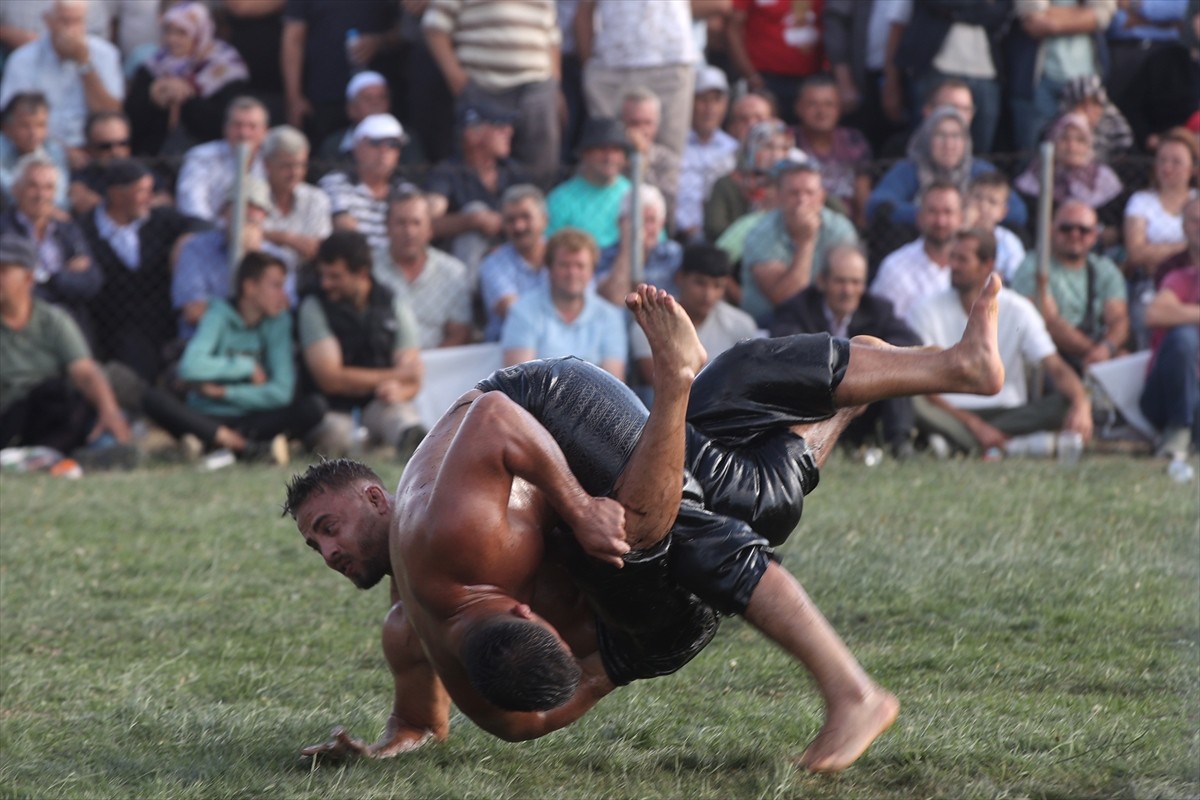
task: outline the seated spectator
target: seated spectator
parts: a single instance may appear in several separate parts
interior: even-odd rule
[[[631,221],[633,192],[629,192],[622,200],[619,213],[620,242],[601,251],[596,271],[596,289],[599,295],[618,307],[622,306],[628,293],[635,289],[637,283],[647,283],[676,294],[673,278],[681,263],[683,248],[678,242],[664,236],[666,205],[661,193],[653,186],[643,184],[638,189],[642,212],[642,275],[635,281],[632,275],[632,225]]]
[[[936,181],[952,183],[965,195],[971,176],[996,170],[988,161],[972,157],[968,123],[955,108],[939,107],[932,111],[910,141],[907,158],[892,166],[870,193],[867,204],[867,216],[872,224],[883,221],[895,226],[911,227],[916,224],[917,200],[921,191]],[[1002,222],[1019,228],[1026,224],[1027,210],[1023,202],[1014,194],[1009,199],[1007,212]]]
[[[997,241],[997,252],[995,269],[1006,285],[1010,285],[1016,271],[1026,256],[1026,250],[1021,238],[1011,230],[1000,224],[1005,214],[1011,190],[1007,177],[998,172],[985,172],[975,175],[970,181],[964,217],[964,227],[982,227],[992,231]]]
[[[1144,415],[1161,433],[1156,452],[1160,456],[1186,455],[1200,440],[1200,305],[1200,199],[1191,199],[1185,209],[1184,227],[1187,235],[1187,249],[1181,256],[1179,265],[1167,273],[1147,310],[1146,320],[1152,331],[1152,361],[1140,401],[1140,407]]]
[[[330,457],[344,455],[354,450],[356,427],[361,424],[367,431],[367,444],[395,446],[400,457],[406,460],[426,434],[412,400],[421,387],[423,369],[417,344],[416,323],[408,306],[372,279],[372,253],[365,236],[357,231],[335,231],[321,244],[317,256],[320,290],[304,298],[299,311],[299,341],[304,369],[303,392],[316,388],[331,408],[310,438],[310,449]]]
[[[620,119],[633,152],[639,153],[641,158],[642,182],[656,187],[662,194],[667,205],[668,223],[673,223],[676,198],[680,173],[681,154],[656,140],[662,117],[662,103],[654,92],[641,86],[625,92],[621,104]],[[625,170],[625,175],[632,180],[632,163]]]
[[[1090,399],[1078,376],[1059,355],[1037,311],[1029,301],[1010,289],[999,289],[998,335],[1000,356],[1005,368],[1004,385],[994,396],[947,394],[913,398],[918,427],[926,434],[941,434],[955,449],[974,455],[1007,450],[1013,437],[1043,431],[1075,431],[1089,442],[1093,431]],[[951,287],[928,298],[910,314],[909,322],[925,344],[946,347],[956,342],[965,330],[968,312],[989,279],[994,266],[995,246],[991,232],[978,228],[956,232],[951,255]],[[1026,369],[1040,364],[1055,390],[1031,400]]]
[[[883,260],[870,288],[871,293],[889,301],[901,319],[908,319],[911,311],[928,297],[948,289],[951,284],[950,257],[955,234],[963,224],[963,198],[956,184],[936,182],[925,189],[920,198],[916,220],[919,237],[892,252]]]
[[[96,113],[90,116],[85,129],[86,141],[82,151],[83,165],[71,172],[68,194],[71,213],[80,217],[90,213],[103,200],[108,166],[116,160],[129,158],[131,133],[128,118],[120,111]],[[159,191],[160,180],[156,174],[155,179],[156,198],[161,202],[173,203],[173,197],[164,191]]]
[[[840,202],[844,214],[854,220],[859,227],[866,227],[866,203],[871,189],[870,178],[866,171],[871,159],[871,149],[862,133],[854,129],[839,126],[840,102],[836,81],[828,75],[818,75],[805,79],[796,100],[796,112],[799,122],[793,129],[795,145],[807,155],[810,162],[819,170],[827,196]]]
[[[737,221],[753,211],[765,210],[767,194],[773,191],[770,169],[787,156],[791,139],[787,128],[780,120],[766,120],[754,125],[740,144],[735,156],[735,169],[717,180],[705,204],[704,215],[704,228],[706,239],[715,242]]]
[[[726,124],[726,131],[741,145],[753,127],[761,123],[778,117],[774,99],[763,92],[748,91],[736,97],[730,105],[729,118]]]
[[[228,448],[242,461],[272,460],[280,465],[288,463],[287,437],[302,437],[321,422],[325,407],[316,395],[297,394],[291,318],[285,284],[288,268],[278,258],[252,251],[243,257],[233,281],[235,288],[231,299],[215,298],[205,312],[178,365],[177,378],[188,386],[185,401],[163,388],[147,387],[142,396],[143,409],[148,417],[177,439],[190,435],[198,438],[206,450]]]
[[[807,163],[782,162],[774,171],[779,208],[769,212],[748,234],[742,256],[741,275],[742,294],[741,307],[763,327],[769,327],[771,315],[775,308],[807,287],[824,266],[826,251],[836,243],[857,243],[858,239],[853,224],[844,216],[825,207],[825,194],[819,171]]]
[[[84,127],[87,116],[94,112],[119,110],[124,96],[125,82],[117,49],[103,38],[88,33],[85,26],[88,3],[83,0],[55,0],[44,13],[45,32],[36,39],[16,49],[6,59],[0,83],[0,108],[5,108],[14,95],[24,92],[38,92],[53,100],[49,116],[49,137],[70,148],[80,148],[84,142]]]
[[[59,143],[47,138],[48,130],[49,106],[45,96],[35,92],[15,94],[9,101],[0,117],[0,199],[6,204],[12,201],[12,187],[17,163],[26,156],[37,154],[49,158],[58,168],[64,178],[68,173],[68,155]],[[67,205],[67,188],[65,180],[60,180],[54,200],[55,207],[66,209]]]
[[[457,346],[468,343],[472,336],[472,314],[471,301],[474,290],[466,265],[452,256],[431,246],[432,234],[431,200],[420,191],[396,194],[390,201],[387,221],[388,247],[374,252],[373,277],[376,283],[390,290],[400,302],[407,304],[416,319],[418,346],[422,349]]]
[[[182,213],[212,222],[216,220],[226,197],[234,185],[239,168],[236,147],[244,142],[249,148],[248,174],[259,179],[266,178],[260,148],[267,131],[267,111],[264,105],[255,98],[243,96],[233,99],[226,111],[222,139],[198,145],[187,151],[178,178],[176,192],[177,206]]]
[[[545,197],[535,185],[525,184],[509,188],[500,199],[504,233],[508,241],[487,256],[480,266],[480,291],[487,318],[483,340],[490,342],[499,341],[502,324],[509,310],[519,297],[532,290],[546,285],[545,253],[546,247],[545,233],[548,221]]]
[[[1096,213],[1081,201],[1067,201],[1054,214],[1049,271],[1044,294],[1039,298],[1036,254],[1029,254],[1013,279],[1014,290],[1035,301],[1039,299],[1045,323],[1058,350],[1065,360],[1081,372],[1092,364],[1105,361],[1123,352],[1129,335],[1129,320],[1125,283],[1118,267],[1109,258],[1092,252],[1098,236]]]
[[[921,344],[919,337],[897,316],[889,300],[867,293],[868,264],[865,254],[858,245],[840,244],[829,249],[826,255],[826,264],[812,285],[777,308],[770,332],[773,338],[795,334],[828,332],[841,339],[861,335],[875,336],[894,346],[913,346]],[[876,429],[881,428],[882,441],[899,461],[912,455],[913,412],[911,398],[896,398],[872,404],[841,436],[853,446],[877,442]]]
[[[1129,124],[1116,106],[1111,102],[1099,75],[1089,74],[1072,79],[1063,86],[1059,99],[1059,116],[1074,112],[1082,115],[1087,119],[1092,131],[1095,154],[1098,161],[1108,163],[1111,159],[1128,151],[1133,146],[1133,135]]]
[[[354,133],[358,124],[368,116],[391,113],[391,95],[388,83],[384,76],[377,72],[368,70],[355,73],[346,86],[345,112],[349,125],[331,133],[320,144],[316,159],[323,165],[344,165],[353,161]]]
[[[179,338],[186,341],[192,337],[210,302],[230,295],[230,268],[235,249],[231,239],[234,231],[231,222],[234,211],[235,192],[231,190],[221,208],[220,225],[215,229],[196,234],[181,246],[171,286],[171,304],[179,316]],[[264,181],[247,176],[244,187],[246,204],[239,253],[261,251],[282,260],[283,250],[264,240],[263,224],[271,207],[269,189]],[[292,299],[296,297],[293,276],[289,275],[288,292]]]
[[[918,131],[934,110],[943,107],[950,107],[957,111],[970,129],[975,117],[976,108],[972,91],[967,83],[957,78],[946,78],[937,82],[924,97],[924,102],[920,109],[922,115],[916,125]],[[885,142],[879,154],[882,158],[897,158],[904,157],[917,132],[911,129],[905,129],[894,134]],[[903,31],[903,23],[897,23],[898,30]]]
[[[1191,199],[1197,196],[1196,177],[1200,162],[1200,147],[1194,134],[1186,129],[1177,128],[1165,133],[1156,152],[1150,188],[1135,192],[1130,198],[1125,208],[1124,231],[1127,264],[1130,269],[1148,275],[1162,262],[1186,250],[1187,243],[1183,228],[1183,207]]]
[[[434,167],[427,180],[428,199],[433,211],[433,235],[441,247],[467,266],[473,285],[477,279],[479,265],[486,253],[500,242],[501,231],[500,196],[511,186],[530,182],[531,176],[527,169],[510,157],[515,115],[497,106],[475,103],[463,105],[459,120],[461,139],[461,154],[452,156]]]
[[[676,238],[686,241],[698,241],[703,239],[704,206],[717,180],[732,172],[739,142],[719,128],[728,107],[729,88],[724,72],[714,66],[702,67],[697,75],[692,121],[681,162],[675,216]]]
[[[185,2],[168,8],[161,18],[161,47],[134,72],[125,100],[125,110],[133,126],[133,153],[146,156],[180,154],[193,145],[221,138],[222,132],[219,121],[223,112],[233,99],[249,91],[249,71],[240,54],[229,44],[216,38],[215,26],[207,8],[202,2]]]
[[[354,165],[347,169],[328,173],[319,180],[318,185],[329,196],[334,230],[356,230],[364,234],[373,249],[385,248],[388,242],[386,222],[389,196],[409,185],[398,168],[402,146],[408,141],[401,125],[391,114],[377,114],[366,118],[355,128],[353,153]]]
[[[263,239],[280,250],[290,278],[289,285],[300,287],[305,282],[302,267],[313,261],[320,243],[332,230],[329,198],[323,191],[304,181],[309,162],[309,142],[302,132],[290,126],[284,125],[271,128],[263,142],[262,155],[270,197],[270,208],[263,223]]]
[[[552,235],[562,228],[570,227],[587,232],[601,249],[617,243],[619,236],[617,220],[620,202],[632,185],[622,174],[630,148],[623,124],[613,118],[592,118],[586,121],[579,148],[580,159],[577,174],[552,190],[547,199],[549,218],[548,234]]]
[[[182,214],[172,205],[153,205],[153,177],[142,163],[123,158],[108,165],[102,202],[80,220],[93,257],[104,275],[103,287],[90,306],[96,325],[100,359],[118,361],[133,369],[147,384],[156,382],[167,361],[167,347],[175,339],[176,323],[170,292],[177,248],[189,234],[209,227],[205,221]]]
[[[1119,214],[1119,209],[1110,206],[1122,192],[1122,183],[1110,167],[1096,160],[1092,144],[1092,133],[1086,118],[1079,114],[1072,113],[1061,116],[1050,128],[1046,138],[1054,143],[1053,198],[1056,206],[1070,200],[1079,201],[1097,211],[1105,222],[1115,222],[1114,215]],[[1040,181],[1041,164],[1040,156],[1034,158],[1030,165],[1014,182],[1014,186],[1025,198],[1029,208],[1036,208],[1037,199],[1041,192]]]
[[[29,155],[18,162],[13,190],[15,203],[0,214],[0,233],[14,233],[30,240],[36,248],[37,262],[34,269],[35,293],[39,298],[63,307],[75,320],[91,346],[96,339],[87,304],[100,290],[103,280],[102,271],[94,264],[83,230],[70,218],[62,218],[56,210],[54,202],[58,186],[65,181],[57,166],[45,155]]]
[[[732,263],[723,251],[713,245],[697,244],[685,247],[678,269],[671,278],[679,304],[694,324],[698,337],[710,360],[742,340],[758,336],[758,330],[754,320],[746,313],[723,300],[733,269]],[[653,383],[654,369],[652,353],[645,332],[636,324],[630,327],[630,348],[640,383],[646,387],[643,397],[648,394]]]
[[[108,454],[131,466],[137,454],[130,443],[131,432],[106,376],[92,356],[80,331],[66,312],[34,296],[36,253],[32,243],[18,235],[0,235],[0,362],[5,366],[0,372],[0,448],[16,445],[50,447],[83,463],[82,448],[107,433],[116,443]],[[89,465],[99,459],[88,459]]]
[[[502,327],[501,340],[504,365],[509,366],[537,358],[552,358],[573,355],[599,366],[621,380],[625,378],[628,343],[624,312],[599,296],[591,287],[598,250],[591,236],[581,230],[565,229],[553,235],[547,245],[548,279],[547,286],[522,295],[510,309]]]

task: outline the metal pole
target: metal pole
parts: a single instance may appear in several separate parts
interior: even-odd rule
[[[235,147],[235,156],[238,166],[234,180],[234,192],[230,212],[229,270],[231,285],[243,255],[243,233],[245,222],[246,196],[246,175],[249,158],[249,144],[240,141]]]
[[[632,192],[630,208],[630,264],[631,288],[644,281],[644,250],[643,243],[644,235],[643,230],[644,224],[640,188],[642,184],[642,158],[641,153],[634,149],[631,156],[631,164]]]
[[[1047,141],[1040,145],[1041,170],[1039,176],[1039,188],[1036,249],[1037,269],[1035,304],[1040,314],[1045,317],[1045,296],[1048,285],[1048,276],[1050,264],[1050,246],[1053,203],[1053,183],[1055,147],[1053,142]],[[1038,399],[1043,393],[1043,379],[1041,363],[1036,366],[1033,384],[1033,396]]]

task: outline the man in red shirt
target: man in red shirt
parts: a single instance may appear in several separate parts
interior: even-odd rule
[[[803,78],[820,72],[824,58],[820,25],[823,0],[734,0],[734,9],[730,18],[728,39],[729,53],[734,65],[752,90],[768,89],[775,97],[782,117],[789,125],[795,124],[795,99]]]

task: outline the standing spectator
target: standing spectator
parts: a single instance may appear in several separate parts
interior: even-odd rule
[[[1105,163],[1129,150],[1133,143],[1132,130],[1120,111],[1110,100],[1100,76],[1093,74],[1075,78],[1065,84],[1060,95],[1059,114],[1078,113],[1086,117],[1093,135],[1093,145],[1097,159]]]
[[[356,414],[368,433],[367,443],[395,446],[400,457],[406,460],[426,434],[412,400],[420,389],[423,370],[416,339],[416,324],[408,307],[372,279],[371,249],[365,237],[357,231],[334,231],[321,245],[317,254],[320,290],[304,298],[299,311],[299,341],[305,372],[304,390],[315,387],[331,407],[317,430],[310,435],[311,450],[333,457],[351,452],[355,440]]]
[[[688,0],[580,0],[575,19],[576,46],[584,66],[584,86],[589,116],[594,119],[619,116],[622,93],[628,86],[642,86],[652,91],[661,103],[660,125],[655,139],[681,157],[690,121],[694,87],[694,65],[699,59],[692,32],[692,14]]]
[[[302,132],[290,126],[282,125],[271,129],[264,140],[262,154],[270,196],[270,207],[263,225],[263,240],[280,249],[291,279],[298,288],[304,285],[302,268],[313,261],[320,243],[332,230],[329,198],[323,191],[304,181],[309,162],[309,142]]]
[[[216,298],[205,312],[178,365],[177,378],[189,387],[183,402],[167,389],[148,387],[141,398],[145,414],[177,439],[189,435],[197,437],[206,449],[227,448],[244,461],[272,460],[279,465],[288,463],[287,437],[302,437],[321,422],[325,405],[314,395],[297,393],[291,317],[285,285],[287,268],[279,259],[254,251],[243,256],[233,282],[235,289],[230,299]]]
[[[134,130],[133,152],[138,155],[176,155],[197,144],[220,138],[220,116],[233,99],[249,90],[249,72],[240,54],[229,44],[216,38],[215,25],[206,6],[199,2],[186,2],[170,8],[162,17],[162,43],[159,49],[142,64],[132,78],[125,102],[125,109]]]
[[[662,116],[662,106],[657,96],[650,90],[637,86],[623,94],[620,110],[620,118],[633,151],[640,154],[642,170],[642,182],[656,187],[661,193],[666,203],[668,224],[674,219],[675,198],[677,193],[680,171],[680,154],[655,140]],[[631,163],[626,169],[626,176],[633,180]]]
[[[1018,150],[1031,150],[1036,143],[1038,135],[1058,113],[1059,96],[1069,80],[1086,75],[1102,75],[1101,63],[1104,32],[1117,9],[1118,0],[1014,0],[1017,19],[1008,37],[1009,99],[1013,123],[1013,143]]]
[[[995,269],[1006,285],[1010,285],[1017,270],[1026,257],[1026,250],[1020,237],[1000,224],[1006,212],[1008,200],[1011,190],[1006,176],[998,172],[985,172],[978,174],[971,179],[964,217],[964,227],[981,227],[991,231],[997,242],[997,251]]]
[[[1089,396],[1079,379],[1058,354],[1033,304],[1010,289],[999,289],[998,335],[1000,356],[1004,366],[1005,381],[999,393],[992,396],[949,394],[913,398],[919,427],[926,433],[937,433],[949,440],[955,448],[976,456],[994,449],[1005,451],[1012,437],[1043,431],[1075,431],[1087,442],[1092,436],[1092,414]],[[980,228],[956,232],[952,252],[951,287],[931,296],[914,311],[909,322],[926,344],[946,348],[964,333],[968,311],[991,276],[995,247],[990,233]],[[1038,364],[1052,382],[1055,390],[1031,400],[1026,370]]]
[[[10,53],[19,47],[35,40],[44,32],[44,14],[51,9],[57,0],[22,0],[21,2],[0,4],[0,48]],[[104,38],[109,36],[111,29],[111,19],[108,4],[92,2],[87,5],[85,23],[88,34]]]
[[[189,340],[212,300],[229,296],[232,288],[230,281],[235,248],[232,238],[234,232],[231,223],[235,195],[232,189],[222,205],[218,227],[195,235],[181,246],[171,285],[171,304],[179,316],[179,339]],[[264,181],[247,176],[244,188],[246,206],[241,234],[240,252],[247,253],[262,250],[277,258],[282,258],[282,249],[264,241],[263,224],[271,208],[269,189]],[[295,299],[294,276],[289,275],[288,294]]]
[[[214,11],[218,19],[218,30],[224,32],[224,38],[241,54],[249,72],[249,93],[261,99],[269,107],[271,120],[281,121],[285,119],[284,97],[281,67],[281,48],[283,15],[287,0],[220,0]]]
[[[870,177],[867,172],[871,158],[871,149],[864,136],[858,130],[839,126],[840,104],[837,85],[833,78],[826,75],[818,75],[806,79],[799,92],[796,103],[796,114],[799,122],[793,129],[795,144],[819,170],[826,193],[840,203],[845,214],[861,228],[866,226],[866,206],[871,187]]]
[[[956,231],[963,225],[963,197],[956,184],[936,182],[922,192],[916,219],[919,237],[891,253],[883,260],[871,286],[871,292],[890,301],[899,317],[907,319],[911,311],[926,298],[950,287],[950,253]]]
[[[734,170],[738,140],[720,129],[729,104],[729,87],[724,73],[716,67],[706,66],[697,73],[692,125],[681,162],[675,216],[676,237],[686,240],[700,240],[704,238],[704,207],[717,181]]]
[[[209,221],[215,220],[224,200],[234,185],[240,167],[236,149],[239,144],[245,143],[249,148],[248,174],[259,179],[265,178],[260,148],[267,131],[267,110],[259,100],[244,95],[231,101],[225,114],[223,139],[198,145],[188,150],[179,174],[176,192],[177,206],[181,212]]]
[[[754,320],[748,314],[724,301],[727,285],[732,275],[733,266],[726,254],[714,245],[696,244],[685,247],[677,270],[671,278],[679,304],[691,320],[709,361],[742,340],[758,336],[758,330]],[[654,369],[652,353],[645,333],[637,324],[630,326],[630,348],[640,382],[647,387],[653,385]]]
[[[50,159],[41,155],[28,155],[18,162],[13,190],[15,203],[0,214],[0,234],[14,233],[29,239],[36,249],[37,260],[34,266],[35,293],[39,298],[63,307],[70,313],[91,345],[96,339],[87,304],[100,290],[103,280],[102,273],[93,262],[84,234],[78,225],[70,218],[61,218],[54,205],[58,185],[64,182],[64,176]]]
[[[166,348],[175,337],[176,325],[170,294],[176,250],[184,236],[206,228],[207,222],[183,214],[170,204],[152,206],[154,178],[142,163],[122,158],[109,164],[102,201],[80,221],[94,258],[104,275],[103,287],[90,306],[97,328],[100,358],[117,360],[133,369],[147,383],[157,382],[166,360]]]
[[[580,161],[576,175],[555,188],[548,196],[549,224],[547,232],[552,235],[560,229],[570,227],[586,231],[600,248],[609,247],[620,239],[617,221],[620,202],[632,185],[622,174],[630,147],[623,125],[615,119],[599,118],[587,120],[580,145]]]
[[[919,337],[899,318],[888,300],[867,293],[868,266],[866,256],[859,246],[842,244],[831,248],[826,255],[826,265],[813,284],[777,308],[770,333],[774,337],[805,333],[829,332],[840,339],[861,335],[875,336],[894,346],[905,347],[921,344]],[[842,435],[842,439],[859,445],[866,439],[874,440],[876,428],[881,427],[882,440],[897,460],[904,460],[912,454],[913,413],[911,397],[889,399],[871,405]]]
[[[1048,279],[1043,293],[1038,286],[1036,254],[1028,255],[1013,280],[1014,290],[1032,299],[1040,294],[1042,313],[1051,336],[1062,357],[1080,372],[1093,364],[1108,360],[1123,352],[1130,332],[1125,282],[1118,267],[1107,257],[1091,252],[1097,240],[1097,218],[1095,212],[1083,202],[1072,200],[1060,206],[1054,216]]]
[[[353,161],[354,133],[358,124],[368,116],[391,113],[390,89],[387,80],[379,72],[363,71],[355,74],[347,84],[345,92],[345,112],[348,125],[330,133],[320,145],[317,159],[324,164],[341,166]]]
[[[407,130],[413,133],[414,145],[422,157],[417,162],[436,163],[452,155],[454,147],[455,99],[427,45],[421,22],[431,0],[401,0],[401,26],[404,52],[402,67],[403,80],[398,87],[402,96],[400,117]]]
[[[1120,180],[1111,168],[1097,160],[1092,146],[1092,134],[1087,119],[1079,114],[1071,113],[1060,117],[1049,130],[1047,138],[1055,143],[1052,197],[1057,206],[1071,199],[1081,202],[1100,213],[1106,224],[1116,224],[1121,211],[1114,203],[1119,197],[1123,188]],[[1036,208],[1037,199],[1041,192],[1040,180],[1041,162],[1039,154],[1014,182],[1014,186],[1026,199],[1029,208]]]
[[[794,124],[795,101],[802,79],[820,71],[824,56],[820,23],[823,0],[802,0],[796,3],[785,0],[735,0],[728,31],[729,54],[734,65],[751,90],[767,90],[775,97],[781,115],[788,124]]]
[[[675,240],[664,237],[666,206],[662,195],[655,187],[644,184],[634,191],[639,191],[642,214],[642,256],[643,274],[635,281],[631,273],[633,228],[631,223],[633,190],[622,199],[619,214],[620,239],[618,243],[601,251],[596,270],[596,287],[598,294],[617,307],[621,306],[627,294],[635,289],[637,283],[647,283],[676,294],[673,278],[680,265],[683,249]]]
[[[499,243],[501,231],[500,197],[511,186],[529,182],[530,174],[522,165],[510,158],[513,130],[514,115],[498,106],[471,103],[463,105],[459,123],[461,138],[461,154],[453,156],[435,166],[427,180],[428,199],[433,211],[433,235],[449,253],[468,266],[472,284],[476,283],[479,265],[486,253]]]
[[[844,216],[825,207],[825,193],[819,172],[812,165],[788,161],[776,167],[773,173],[778,195],[778,209],[768,212],[747,236],[742,256],[742,308],[753,316],[760,326],[768,328],[773,309],[806,288],[824,265],[826,250],[838,243],[858,243],[857,235],[852,223]]]
[[[1005,0],[914,0],[912,15],[905,29],[896,58],[900,67],[910,71],[918,98],[928,96],[940,82],[948,78],[957,78],[968,85],[974,102],[976,112],[970,123],[974,152],[991,153],[1001,109],[998,37],[1007,26],[1012,13],[1011,3]]]
[[[754,126],[758,124],[776,118],[775,104],[773,100],[758,92],[747,92],[735,98],[731,104],[726,129],[729,134],[741,144]]]
[[[973,157],[968,123],[955,108],[938,107],[926,118],[910,142],[906,159],[895,164],[876,185],[868,198],[867,215],[872,224],[877,223],[905,228],[916,222],[918,196],[928,187],[936,182],[953,184],[964,196],[973,175],[996,170],[989,162]],[[1027,222],[1027,209],[1022,201],[1014,195],[1009,197],[1008,210],[1004,218],[1004,223],[1020,227]]]
[[[506,191],[501,200],[503,228],[508,241],[487,256],[480,266],[480,291],[487,318],[484,334],[484,341],[493,342],[499,339],[502,324],[508,311],[520,296],[546,284],[545,255],[546,244],[545,235],[548,219],[545,197],[536,186],[526,184],[512,187]]]
[[[407,139],[399,122],[390,114],[378,114],[365,118],[354,131],[353,168],[328,173],[319,180],[318,185],[329,197],[334,229],[356,230],[366,235],[373,250],[387,246],[386,224],[388,197],[408,185],[398,167],[401,150]]]
[[[421,21],[427,44],[455,98],[459,113],[472,104],[492,104],[516,116],[513,155],[546,184],[551,182],[559,164],[562,121],[558,117],[560,62],[560,38],[553,0],[534,0],[521,3],[496,3],[489,0],[433,0]]]
[[[1119,3],[1106,32],[1108,47],[1108,83],[1113,97],[1123,96],[1145,62],[1162,50],[1177,46],[1180,40],[1180,29],[1186,18],[1188,0],[1135,0]]]
[[[556,10],[556,21],[560,34],[560,85],[566,108],[567,119],[564,127],[561,153],[564,164],[572,161],[587,113],[583,87],[583,66],[576,47],[574,25],[579,0],[555,0]]]
[[[1179,265],[1166,274],[1146,313],[1146,321],[1153,331],[1152,341],[1153,358],[1140,401],[1140,408],[1150,422],[1162,432],[1157,450],[1159,457],[1187,453],[1190,446],[1200,442],[1200,199],[1192,198],[1184,208],[1184,223],[1187,239],[1187,250],[1178,257]]]
[[[731,226],[751,212],[766,210],[766,196],[773,191],[770,169],[787,156],[792,138],[786,126],[780,120],[766,120],[754,125],[739,146],[736,154],[734,170],[716,181],[704,207],[704,228],[706,240],[715,242],[723,236]]]
[[[624,381],[628,348],[628,341],[623,312],[597,295],[590,287],[598,254],[595,243],[587,233],[573,229],[565,229],[552,236],[547,246],[548,282],[545,289],[536,289],[520,297],[510,309],[502,328],[501,343],[505,365],[512,365],[537,358],[550,358],[573,355],[599,366]]]
[[[287,123],[306,132],[311,142],[322,142],[332,132],[346,125],[344,92],[353,73],[366,69],[388,72],[380,57],[402,45],[398,23],[399,4],[374,0],[289,0],[284,10],[280,54]],[[358,35],[351,45],[347,40],[350,30]]]
[[[474,288],[466,266],[449,254],[430,246],[432,235],[431,202],[427,196],[419,192],[396,194],[390,201],[387,220],[388,248],[375,250],[373,269],[374,281],[392,292],[398,300],[412,309],[417,325],[417,342],[421,349],[462,345],[470,342],[472,314],[471,305]]]
[[[0,373],[0,448],[14,444],[47,446],[69,455],[107,433],[118,442],[114,447],[126,461],[137,456],[130,443],[131,433],[106,376],[92,357],[84,338],[68,314],[34,295],[36,254],[30,241],[11,234],[0,236],[0,361],[5,367]]]
[[[49,119],[50,136],[70,148],[80,148],[84,142],[84,124],[89,113],[119,109],[124,96],[125,85],[118,52],[114,46],[100,37],[86,33],[85,22],[88,6],[87,0],[57,0],[43,13],[46,33],[12,53],[5,62],[0,84],[0,108],[6,107],[12,97],[19,92],[41,92],[46,98],[53,98]]]
[[[9,101],[0,118],[0,198],[7,203],[12,199],[11,189],[15,179],[16,164],[24,157],[35,154],[43,155],[51,159],[65,177],[68,173],[68,156],[62,146],[48,137],[49,106],[45,96],[37,92],[17,93]],[[55,205],[64,210],[67,206],[67,183],[63,179],[56,190]]]

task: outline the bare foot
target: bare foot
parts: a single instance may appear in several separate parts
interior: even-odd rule
[[[853,419],[865,411],[866,405],[840,407],[833,417],[819,422],[793,426],[792,431],[803,438],[810,451],[817,466],[822,467],[833,450],[841,434]]]
[[[654,362],[654,387],[657,394],[660,382],[682,380],[689,385],[707,361],[707,353],[699,341],[694,326],[682,308],[668,292],[640,283],[636,290],[627,296],[625,303],[648,338]]]
[[[852,764],[896,719],[901,705],[894,695],[877,686],[862,701],[841,703],[827,711],[826,721],[816,737],[796,762],[803,768],[812,772],[828,773],[839,772]]]
[[[1003,386],[1005,369],[999,353],[997,328],[998,314],[998,296],[1001,286],[1000,278],[993,273],[989,278],[971,309],[966,328],[960,341],[951,348],[963,373],[966,388],[961,391],[985,395],[997,394]]]

